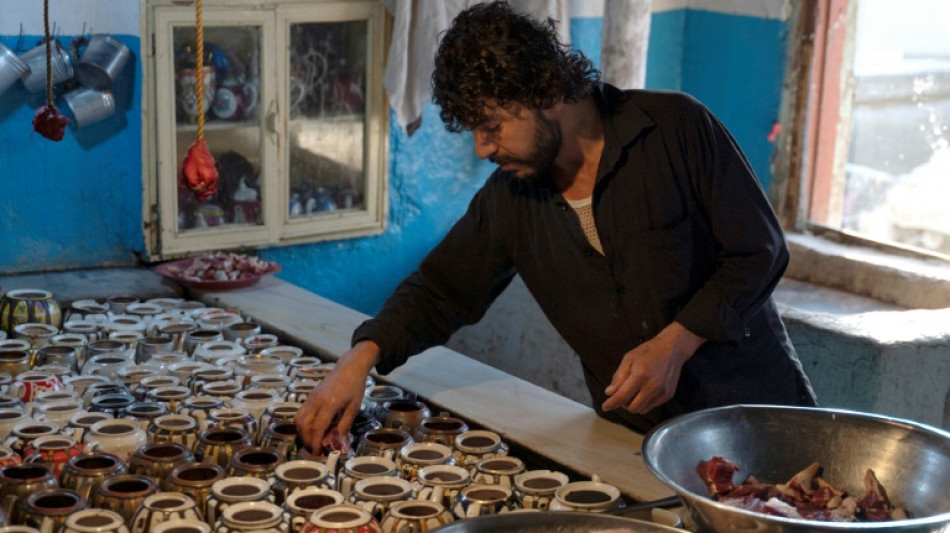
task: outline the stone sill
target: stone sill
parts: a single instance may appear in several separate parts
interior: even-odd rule
[[[937,309],[950,308],[950,263],[937,258],[914,257],[861,246],[846,244],[810,234],[799,234],[787,235],[791,256],[790,263],[785,275],[788,278],[877,300],[880,304],[880,310],[911,309]]]

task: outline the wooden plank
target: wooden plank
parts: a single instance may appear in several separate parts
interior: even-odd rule
[[[415,356],[384,379],[421,397],[455,414],[501,434],[506,441],[514,443],[584,476],[597,475],[604,481],[617,487],[631,499],[650,500],[673,495],[672,491],[649,472],[640,456],[642,436],[624,427],[601,419],[592,409],[448,349],[437,347]],[[195,297],[211,304],[234,309],[259,321],[264,327],[278,331],[282,337],[328,360],[334,360],[349,347],[352,330],[368,316],[275,278],[266,278],[255,286],[233,291],[211,292],[195,292]]]

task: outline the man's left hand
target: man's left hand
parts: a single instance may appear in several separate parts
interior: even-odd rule
[[[673,322],[655,337],[626,353],[605,392],[608,398],[602,405],[604,412],[623,407],[633,413],[645,413],[670,400],[675,393],[682,367],[705,340],[691,332],[677,322]]]

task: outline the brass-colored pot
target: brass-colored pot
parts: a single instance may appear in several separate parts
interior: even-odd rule
[[[129,466],[130,473],[140,475],[147,475],[157,479],[161,490],[168,490],[168,476],[173,469],[181,465],[193,463],[194,457],[190,449],[179,443],[149,443],[139,448],[132,456]]]
[[[104,452],[93,452],[71,457],[65,464],[60,475],[60,484],[62,488],[73,490],[89,502],[92,498],[98,487],[105,479],[115,476],[126,474],[128,470],[124,462],[115,454]]]
[[[148,497],[158,492],[159,488],[156,480],[150,476],[127,474],[107,478],[100,484],[92,498],[93,507],[113,511],[122,516],[126,524],[130,524],[136,511]]]
[[[252,446],[252,438],[245,430],[237,428],[209,428],[199,432],[193,451],[196,460],[200,462],[215,464],[225,468],[229,465],[231,458],[238,450]]]

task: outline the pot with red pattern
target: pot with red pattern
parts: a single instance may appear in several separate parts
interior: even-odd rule
[[[83,453],[83,445],[76,442],[71,438],[64,435],[57,434],[40,437],[28,444],[23,453],[24,461],[28,463],[44,463],[50,466],[58,477],[62,469],[71,458]]]
[[[17,375],[10,387],[10,394],[19,398],[25,403],[29,403],[33,401],[39,393],[49,391],[56,391],[63,390],[64,386],[58,377],[48,372],[28,371]]]

